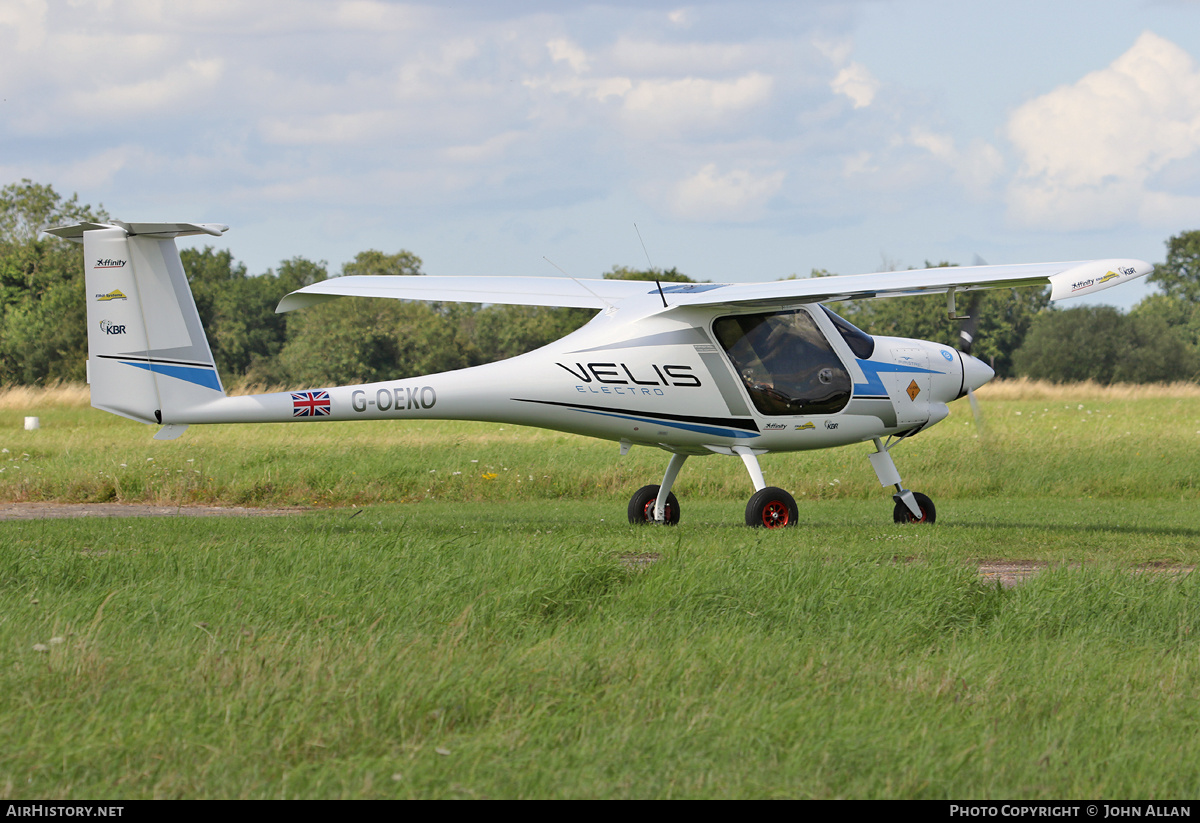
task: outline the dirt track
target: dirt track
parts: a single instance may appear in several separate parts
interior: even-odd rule
[[[83,517],[129,517],[168,516],[193,517],[218,516],[278,516],[299,513],[305,509],[257,508],[213,506],[159,506],[113,503],[71,504],[28,502],[24,503],[0,503],[0,520],[20,520]]]

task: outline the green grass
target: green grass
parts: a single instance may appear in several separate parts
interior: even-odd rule
[[[1196,563],[1200,550],[1200,500],[1188,481],[1199,404],[1131,399],[1058,409],[1018,399],[989,404],[989,432],[982,438],[958,416],[896,450],[900,472],[939,504],[936,527],[896,526],[861,447],[764,459],[768,481],[798,491],[801,524],[771,533],[740,526],[749,486],[738,460],[690,460],[679,482],[684,521],[676,528],[631,528],[623,516],[627,494],[662,471],[664,455],[521,429],[466,424],[277,426],[193,430],[175,443],[151,442],[147,428],[77,408],[39,409],[44,429],[26,434],[1,411],[0,497],[86,501],[111,484],[120,500],[343,506],[269,518],[152,518],[0,521],[0,798],[309,798],[594,797],[1179,798],[1200,793],[1200,576],[1143,570]],[[1047,562],[1047,570],[1009,590],[979,579],[976,564],[993,558]]]
[[[670,530],[611,523],[601,503],[557,507],[480,505],[466,524],[458,504],[433,503],[270,519],[45,521],[1,524],[0,644],[5,660],[0,721],[0,792],[6,797],[1169,797],[1192,796],[1200,786],[1200,714],[1193,697],[1200,668],[1200,577],[1130,573],[1123,563],[1143,556],[1119,545],[1133,534],[1195,542],[1194,513],[1147,512],[1158,525],[1130,530],[1122,517],[1095,503],[1086,512],[1100,538],[1074,555],[1083,568],[1060,565],[1009,591],[981,582],[968,562],[1012,530],[1002,506],[978,506],[974,524],[916,529],[881,523],[842,503],[815,503],[809,511],[837,524],[771,534],[704,521]],[[1018,528],[1016,542],[1029,552],[1064,539],[1054,523]]]
[[[636,448],[622,459],[616,444],[523,427],[447,422],[364,422],[193,427],[178,441],[152,441],[153,428],[86,408],[54,405],[21,409],[0,405],[0,458],[0,499],[306,506],[340,506],[425,500],[502,501],[626,499],[636,487],[661,479],[667,456],[657,449]],[[984,499],[1000,495],[1054,500],[1097,499],[1200,500],[1200,464],[1193,458],[1200,445],[1200,397],[1127,398],[1109,391],[1096,396],[983,400],[988,428],[978,436],[966,404],[956,404],[951,418],[892,452],[905,483],[935,499]],[[800,500],[886,499],[866,459],[873,446],[861,444],[831,450],[766,456],[761,460],[768,483],[788,489]],[[688,499],[747,500],[752,489],[740,460],[715,456],[691,458],[680,475],[676,491],[686,510]],[[24,432],[22,417],[39,414],[42,429]]]

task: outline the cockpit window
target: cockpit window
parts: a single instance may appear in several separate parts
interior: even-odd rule
[[[870,358],[873,354],[875,342],[873,337],[865,333],[823,305],[821,307],[835,326],[845,342],[856,357],[865,360]]]
[[[714,334],[742,379],[755,406],[761,413],[769,415],[830,414],[841,410],[849,400],[852,386],[850,378],[842,363],[807,311],[801,309],[792,311],[728,316],[717,319],[713,325]]]

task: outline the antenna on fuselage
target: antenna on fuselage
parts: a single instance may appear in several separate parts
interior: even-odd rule
[[[644,242],[636,223],[633,223],[634,227],[644,252],[651,272],[655,270],[650,258]],[[664,308],[669,308],[661,284],[658,279],[654,280],[659,291],[663,304]]]

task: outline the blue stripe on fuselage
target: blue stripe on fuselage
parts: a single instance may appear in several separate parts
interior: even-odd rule
[[[885,373],[944,374],[940,371],[902,364],[863,360],[857,358],[857,362],[867,379],[867,383],[854,383],[854,392],[855,396],[870,395],[886,396],[887,392],[879,375]]]
[[[586,413],[614,417],[651,424],[672,427],[704,434],[723,437],[750,438],[758,437],[759,433],[733,429],[727,429],[697,424],[680,422],[657,418],[642,417],[633,415],[582,409],[575,409]]]

